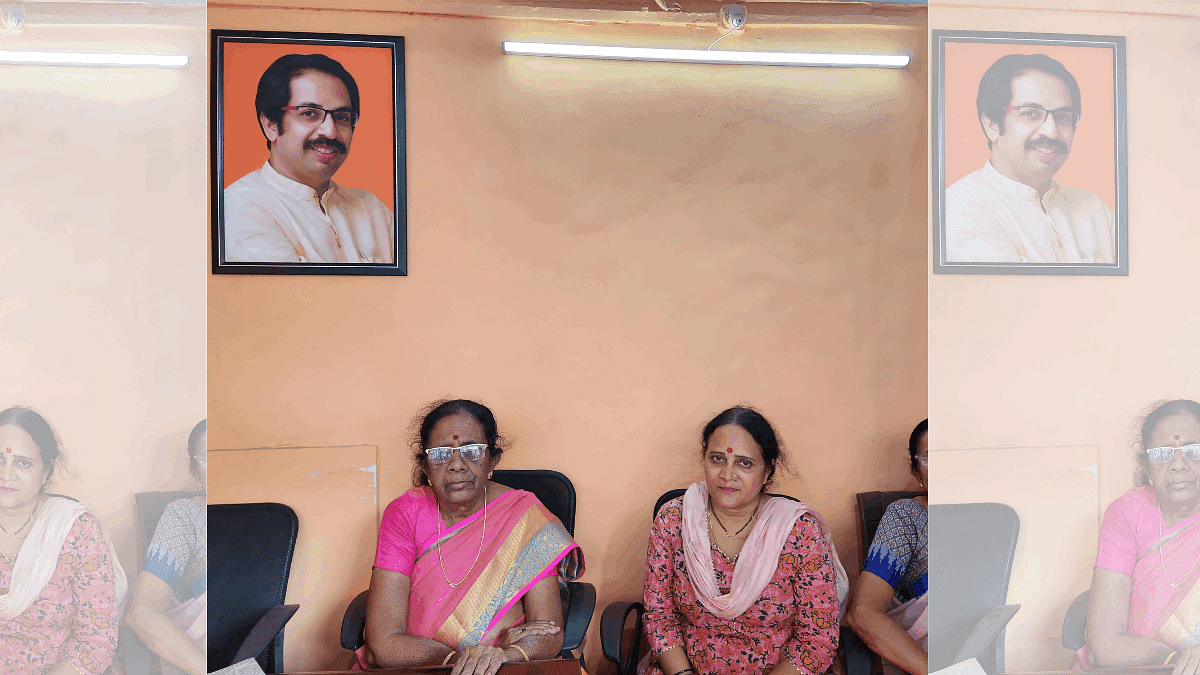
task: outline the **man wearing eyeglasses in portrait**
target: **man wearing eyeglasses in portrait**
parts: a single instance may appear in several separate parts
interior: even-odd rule
[[[320,54],[282,56],[270,65],[259,80],[255,102],[259,124],[271,154],[263,167],[237,180],[224,190],[225,260],[229,262],[394,263],[394,214],[374,193],[337,184],[331,180],[347,158],[359,114],[359,90],[352,76],[338,61]]]
[[[979,85],[976,112],[991,151],[990,160],[980,169],[955,182],[945,190],[945,252],[947,262],[1042,263],[1077,263],[1110,264],[1114,262],[1115,219],[1113,211],[1095,194],[1087,190],[1063,187],[1052,179],[1067,160],[1081,115],[1080,92],[1076,80],[1059,61],[1042,54],[1012,54],[999,58],[985,73]]]

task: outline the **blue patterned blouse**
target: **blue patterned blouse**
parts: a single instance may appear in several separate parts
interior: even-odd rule
[[[928,512],[917,499],[900,499],[889,505],[885,512],[866,557],[864,571],[870,572],[888,582],[895,590],[896,598],[902,603],[925,594],[928,587]]]

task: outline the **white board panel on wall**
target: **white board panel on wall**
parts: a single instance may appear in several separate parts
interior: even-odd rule
[[[340,626],[348,602],[368,585],[376,548],[377,528],[377,445],[352,446],[211,450],[209,454],[209,503],[275,502],[289,505],[298,515],[299,529],[286,598],[288,604],[300,604],[300,609],[285,628],[284,662],[288,671],[342,670],[349,665],[349,653],[339,648]],[[333,661],[321,654],[346,655]]]
[[[1005,642],[1005,668],[1009,673],[1068,669],[1074,655],[1060,644],[1063,616],[1072,599],[1090,587],[1099,531],[1098,446],[1072,446],[1064,447],[985,448],[932,451],[930,465],[931,503],[999,502],[1011,506],[1020,518],[1020,529],[1007,601],[1023,606],[1008,626]]]

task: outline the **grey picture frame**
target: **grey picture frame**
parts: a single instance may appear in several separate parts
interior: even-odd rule
[[[931,56],[931,135],[932,201],[931,205],[932,239],[932,270],[933,274],[1128,276],[1128,204],[1125,37],[1111,36],[951,30],[933,30]],[[1012,53],[1032,53],[1037,46],[1104,48],[1111,50],[1113,82],[1113,146],[1115,150],[1114,201],[1115,230],[1113,263],[1070,262],[954,261],[947,256],[946,161],[947,45],[957,42],[1012,45]],[[969,93],[961,90],[952,93],[960,97]],[[975,100],[978,86],[968,94]],[[1086,102],[1087,94],[1081,91],[1081,98]],[[957,86],[966,87],[968,83],[958,82]]]

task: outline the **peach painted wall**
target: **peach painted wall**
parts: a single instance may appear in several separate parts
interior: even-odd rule
[[[1000,277],[939,275],[929,278],[930,414],[936,421],[931,468],[933,501],[953,501],[964,484],[990,497],[1012,494],[1017,507],[1043,522],[1025,518],[1019,552],[1024,564],[1068,546],[1074,549],[1073,562],[1056,568],[1030,569],[1014,576],[1009,600],[1020,589],[1028,598],[1008,629],[1007,668],[1013,672],[1069,667],[1072,656],[1060,643],[1062,615],[1073,596],[1089,587],[1096,541],[1076,542],[1077,531],[1095,531],[1104,508],[1132,486],[1134,418],[1158,399],[1200,397],[1200,362],[1195,353],[1200,324],[1189,297],[1197,286],[1190,271],[1200,245],[1191,194],[1200,142],[1198,112],[1200,84],[1200,15],[1195,6],[1177,2],[1063,3],[972,2],[969,6],[942,2],[929,9],[932,29],[996,30],[1127,36],[1130,254],[1129,277]],[[963,469],[949,470],[938,450],[991,448],[997,462],[1008,461],[1013,448],[1063,448],[1094,445],[1097,458],[1096,505],[1088,513],[1067,518],[1051,506],[1062,494],[1032,498],[1029,484],[1005,486],[996,473]]]
[[[207,81],[203,8],[156,17],[152,11],[123,22],[120,8],[108,5],[85,10],[49,26],[45,9],[26,7],[31,16],[24,30],[3,38],[3,49],[147,51],[190,54],[190,65],[177,70],[0,66],[0,96],[5,101],[0,137],[5,159],[0,214],[5,240],[0,259],[0,408],[24,404],[41,412],[56,430],[71,469],[50,487],[91,505],[109,527],[126,572],[138,571],[134,492],[197,488],[187,471],[186,438],[193,425],[205,416],[205,321],[206,217],[205,106]]]
[[[617,44],[706,45],[721,34],[711,27],[440,17],[387,13],[213,8],[209,28],[398,34],[406,37],[410,277],[402,278],[212,276],[209,280],[209,406],[213,448],[378,445],[379,507],[409,488],[408,422],[419,407],[440,396],[476,397],[491,405],[514,446],[503,467],[560,469],[574,481],[580,498],[577,531],[601,603],[640,597],[650,508],[661,492],[698,479],[698,431],[711,416],[737,401],[757,405],[778,425],[798,473],[777,488],[808,500],[828,518],[841,556],[853,573],[859,554],[853,516],[854,492],[911,487],[904,449],[908,433],[926,412],[926,85],[925,30],[920,9],[918,26],[802,25],[803,6],[789,25],[760,28],[722,43],[726,48],[902,51],[914,55],[914,65],[899,71],[725,67],[508,58],[500,54],[501,40],[539,38]],[[344,665],[346,654],[334,641],[292,642],[286,657],[288,668],[313,669]],[[351,594],[293,588],[289,601],[307,603],[319,621],[338,620]],[[592,669],[603,670],[595,622],[586,652]],[[373,553],[373,534],[358,544]],[[292,500],[310,498],[298,484]],[[214,491],[226,477],[213,470]]]

